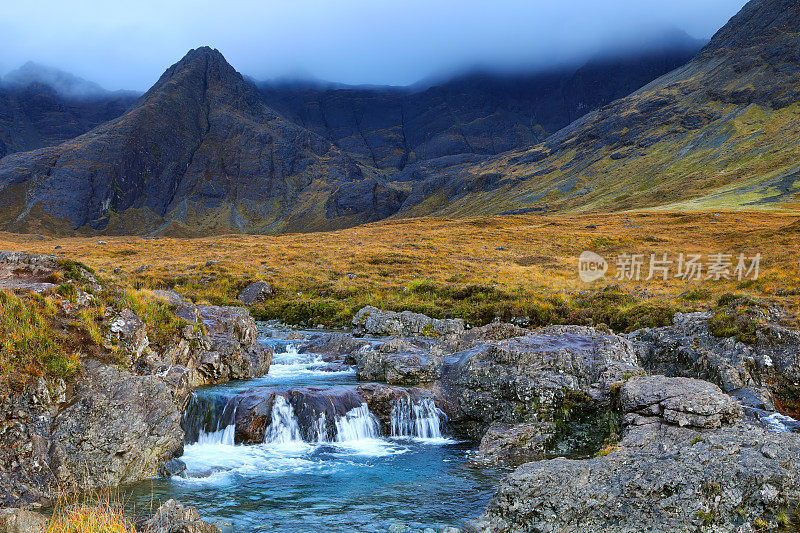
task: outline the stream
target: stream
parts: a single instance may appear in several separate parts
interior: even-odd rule
[[[128,502],[142,513],[171,497],[196,508],[204,520],[217,523],[223,531],[377,531],[440,531],[448,526],[459,527],[482,513],[496,486],[498,471],[469,463],[468,456],[474,445],[451,438],[447,435],[445,415],[429,400],[400,399],[392,406],[390,431],[384,431],[365,403],[327,420],[323,412],[314,423],[302,425],[285,396],[275,395],[271,410],[271,421],[264,431],[263,443],[248,445],[234,445],[235,397],[254,389],[280,392],[301,387],[332,391],[357,384],[354,368],[324,362],[321,354],[298,353],[285,332],[274,331],[259,340],[273,348],[275,354],[267,377],[199,389],[193,393],[183,421],[188,434],[183,459],[187,467],[183,475],[138,484]]]

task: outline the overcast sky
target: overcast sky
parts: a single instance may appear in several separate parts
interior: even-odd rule
[[[30,0],[4,2],[0,19],[0,74],[31,60],[55,66],[97,82],[109,89],[147,89],[167,67],[181,58],[187,50],[205,44],[219,49],[237,70],[259,79],[286,76],[314,77],[335,82],[404,85],[445,72],[476,65],[504,67],[538,65],[584,57],[618,40],[632,41],[673,26],[699,38],[708,38],[744,5],[745,0],[559,0],[165,0],[141,0],[126,2],[103,0]]]

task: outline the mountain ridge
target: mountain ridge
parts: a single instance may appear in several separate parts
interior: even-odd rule
[[[797,163],[800,153],[800,59],[799,4],[789,0],[752,0],[713,37],[693,60],[628,95],[586,115],[548,137],[543,143],[467,164],[429,171],[401,210],[401,216],[429,215],[458,216],[512,212],[576,212],[648,209],[794,208],[798,202]],[[412,201],[434,188],[445,192],[435,204],[414,205]],[[480,189],[487,176],[497,176],[492,192]]]

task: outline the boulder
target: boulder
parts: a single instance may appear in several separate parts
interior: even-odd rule
[[[745,424],[713,430],[681,428],[668,423],[633,427],[619,444],[619,449],[605,456],[584,460],[561,458],[525,463],[503,480],[483,516],[474,526],[479,531],[504,532],[550,532],[554,531],[589,532],[601,531],[634,532],[752,531],[756,529],[775,529],[795,514],[800,493],[800,434],[769,432],[760,427]]]
[[[142,530],[154,533],[219,533],[220,529],[216,526],[200,520],[199,514],[196,508],[186,506],[180,502],[173,499],[170,499],[160,506],[153,516],[153,517],[146,521],[140,526]]]
[[[53,422],[51,441],[51,464],[57,480],[65,486],[92,489],[140,481],[156,476],[163,462],[183,453],[183,431],[180,425],[181,418],[167,385],[158,376],[137,376],[114,366],[86,360],[71,403],[59,412]]]
[[[757,314],[752,319],[755,326],[755,342],[751,344],[738,341],[733,337],[717,337],[712,334],[708,324],[711,313],[676,313],[671,327],[641,329],[629,335],[636,348],[642,366],[651,372],[671,376],[693,377],[716,383],[725,392],[733,394],[744,388],[759,388],[764,390],[759,395],[773,399],[785,410],[800,417],[800,355],[800,329],[786,326],[785,311],[773,306],[761,307],[755,306],[751,312]]]
[[[171,305],[178,305],[184,302],[187,302],[185,298],[175,291],[171,290],[152,290],[151,293],[154,297],[163,301]]]
[[[461,333],[447,334],[437,339],[432,349],[433,353],[450,354],[465,350],[487,341],[497,341],[526,336],[533,332],[529,329],[524,328],[508,323],[491,323],[487,325],[470,329]]]
[[[111,321],[108,333],[106,339],[107,344],[117,344],[122,348],[121,353],[128,365],[142,357],[149,345],[149,341],[147,331],[147,326],[144,321],[129,309],[125,308],[116,316]]]
[[[383,381],[390,384],[412,386],[421,384],[432,383],[441,377],[442,360],[423,346],[401,339],[393,339],[376,347],[366,346],[351,354],[350,358],[354,361],[356,366],[357,378],[362,381]]]
[[[448,334],[458,334],[465,330],[464,321],[460,319],[434,319],[422,314],[406,311],[400,312],[382,311],[372,306],[367,306],[358,311],[352,321],[353,329],[356,334],[380,336],[390,335],[395,336],[418,336],[437,337]]]
[[[239,301],[248,306],[265,301],[274,295],[273,287],[264,281],[256,281],[246,286],[240,293],[238,297]]]
[[[169,477],[182,474],[186,470],[187,466],[185,462],[178,458],[174,458],[167,461],[160,467],[159,472],[160,477]]]
[[[521,424],[516,425],[499,423],[491,424],[482,438],[475,458],[476,462],[486,463],[520,464],[526,462],[544,459],[547,449],[547,444],[556,434],[555,425],[549,422],[537,422],[539,423]]]
[[[168,373],[174,365],[187,370],[188,385],[194,387],[215,384],[238,379],[249,379],[266,375],[272,360],[272,349],[257,342],[258,327],[246,308],[200,305],[184,301],[177,305],[175,312],[178,317],[189,322],[178,338],[174,339],[161,356],[146,363],[147,372]],[[176,402],[185,401],[186,397],[182,390],[176,392]]]
[[[51,277],[55,272],[59,272],[63,269],[55,256],[32,254],[17,252],[0,251],[0,290],[8,290],[43,293],[56,288],[57,284],[53,283]],[[80,272],[88,277],[92,275],[81,267]]]
[[[28,510],[15,508],[0,509],[0,533],[46,533],[49,521],[45,516],[39,513]]]
[[[299,345],[298,351],[302,353],[315,353],[333,356],[340,356],[354,354],[360,350],[370,346],[370,342],[362,339],[358,339],[347,333],[334,333],[321,335],[317,334],[309,336],[293,333],[286,337],[287,340],[298,340],[305,341]]]
[[[691,426],[703,428],[714,428],[735,422],[742,417],[743,411],[738,402],[720,390],[718,386],[708,382],[689,378],[670,378],[662,376],[633,377],[622,386],[620,394],[620,402],[628,423],[644,424],[649,417],[660,417],[666,422],[682,426]]]
[[[480,439],[490,424],[496,422],[511,424],[548,421],[563,411],[565,404],[593,402],[610,408],[611,385],[622,381],[627,377],[644,373],[639,366],[633,346],[625,339],[615,335],[602,333],[592,328],[575,326],[551,326],[525,336],[498,341],[484,342],[444,359],[441,378],[437,385],[437,397],[442,408],[447,414],[452,425],[468,438]]]

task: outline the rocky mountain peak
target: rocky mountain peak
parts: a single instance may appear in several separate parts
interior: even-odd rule
[[[724,26],[714,35],[709,44],[704,50],[706,54],[717,53],[724,50],[732,50],[741,49],[757,46],[761,47],[772,44],[776,39],[780,40],[789,39],[796,42],[800,33],[800,3],[796,0],[751,0]]]
[[[232,67],[218,50],[204,46],[189,51],[184,57],[165,71],[153,87],[141,99],[142,103],[156,97],[166,95],[172,99],[176,96],[202,101],[214,98],[229,104],[246,99],[250,106],[260,106],[260,100],[252,84],[244,79],[242,75]]]

